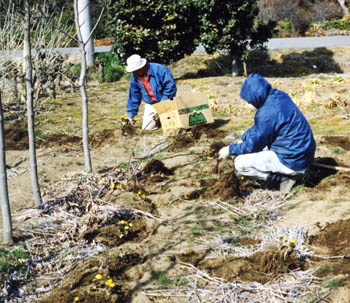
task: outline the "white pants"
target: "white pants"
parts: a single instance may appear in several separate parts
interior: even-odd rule
[[[305,168],[304,170],[296,171],[292,170],[284,165],[280,162],[276,153],[270,150],[264,150],[257,153],[251,153],[247,154],[239,155],[235,158],[234,162],[238,175],[247,176],[261,180],[266,180],[270,172],[274,173],[278,173],[291,176],[305,173]]]
[[[154,105],[149,104],[144,102],[144,113],[143,117],[142,130],[154,130],[158,128],[157,125],[156,121],[153,118],[157,112],[153,106]]]

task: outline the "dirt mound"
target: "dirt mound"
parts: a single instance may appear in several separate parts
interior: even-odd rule
[[[219,175],[219,179],[215,179],[207,180],[205,179],[200,182],[205,189],[205,194],[206,198],[219,198],[226,199],[235,197],[240,196],[239,181],[237,177],[233,171],[232,171]],[[215,182],[212,181],[215,180]]]
[[[132,267],[145,262],[147,258],[143,257],[136,253],[127,253],[123,255],[118,255],[116,251],[115,253],[108,252],[89,259],[69,274],[60,285],[53,290],[50,295],[40,300],[39,303],[50,303],[54,302],[67,303],[75,302],[75,298],[78,298],[78,302],[91,303],[103,303],[107,302],[112,303],[129,302],[130,298],[129,290],[127,287],[127,281],[138,280],[138,276],[127,275],[126,271]]]
[[[93,241],[97,243],[101,243],[110,247],[114,247],[126,242],[127,241],[140,241],[146,238],[150,234],[152,233],[152,230],[148,230],[148,227],[143,220],[139,219],[126,221],[124,220],[119,220],[116,225],[102,226],[95,226],[89,229],[82,234],[81,238],[89,243]]]
[[[104,145],[105,144],[114,141],[117,137],[114,130],[104,130],[102,131],[89,136],[89,145],[94,148],[97,148]]]
[[[218,153],[220,149],[228,145],[220,141],[219,142],[215,141],[210,145],[208,155],[208,157],[215,158],[216,158],[218,157]]]
[[[172,170],[168,169],[161,160],[152,159],[150,162],[148,162],[142,171],[142,175],[161,174],[167,175],[171,175],[173,174]]]
[[[199,263],[200,268],[207,271],[210,275],[222,278],[228,281],[257,282],[264,284],[272,280],[282,273],[285,273],[291,270],[299,269],[303,270],[304,266],[304,260],[299,260],[295,253],[287,247],[281,246],[283,247],[270,247],[262,251],[256,253],[249,257],[242,258],[238,257],[228,257],[224,259],[206,259]]]
[[[170,152],[174,152],[179,150],[182,149],[190,147],[194,145],[195,141],[193,137],[189,131],[188,133],[182,134],[183,133],[178,134],[173,137],[168,137],[167,140],[169,145],[168,147],[168,151]]]
[[[208,138],[213,138],[220,139],[224,138],[227,134],[229,132],[222,130],[218,130],[217,127],[217,123],[213,123],[211,124],[200,124],[196,126],[192,127],[190,131],[192,132],[193,136],[196,140],[200,139],[202,136],[206,136]]]
[[[350,219],[345,220],[341,220],[333,223],[328,223],[323,227],[319,226],[320,228],[320,232],[314,236],[310,237],[309,241],[311,245],[319,246],[328,250],[330,254],[344,256],[350,254]]]
[[[122,125],[121,130],[121,134],[124,136],[130,136],[130,137],[138,134],[136,129],[133,125],[129,124],[124,124],[126,125]]]
[[[222,174],[217,178],[203,179],[199,181],[200,189],[195,190],[183,196],[184,199],[188,200],[192,200],[200,198],[209,199],[219,198],[223,199],[227,199],[241,196],[241,193],[239,185],[239,181],[237,177],[233,171],[229,171],[229,172]]]
[[[349,151],[350,149],[350,139],[349,137],[341,136],[325,136],[321,138],[320,143],[324,145],[328,145],[341,147],[343,149]]]
[[[5,132],[5,141],[6,149],[9,150],[23,150],[28,149],[29,145],[28,138],[28,133],[26,123],[26,121],[22,120],[17,120],[8,127]]]
[[[188,129],[180,129],[176,135],[167,139],[169,144],[168,151],[172,152],[176,151],[180,149],[187,148],[193,146],[195,142],[201,139],[201,137],[212,138],[218,139],[223,138],[227,135],[228,131],[218,130],[217,128],[218,126],[214,123],[210,124],[199,124],[192,128]]]
[[[314,187],[318,185],[322,180],[328,177],[337,173],[335,169],[317,166],[313,165],[309,167],[308,171],[307,171],[304,179],[304,183],[306,187]],[[316,158],[315,161],[316,162],[320,164],[325,164],[331,166],[337,166],[338,164],[336,160],[330,157],[319,157],[321,158]]]

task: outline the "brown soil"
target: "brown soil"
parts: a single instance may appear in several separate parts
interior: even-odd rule
[[[230,257],[223,259],[212,259],[214,260],[207,259],[199,263],[199,267],[204,269],[214,276],[219,277],[232,282],[236,281],[251,282],[255,281],[264,284],[272,280],[282,273],[285,273],[291,270],[302,269],[304,268],[304,261],[298,259],[296,255],[286,247],[271,247],[263,251],[260,251],[247,258],[242,258]]]
[[[177,151],[181,149],[190,147],[194,145],[195,141],[191,134],[180,134],[182,133],[178,134],[173,137],[168,138],[169,145],[168,150],[171,152]]]
[[[160,174],[169,175],[173,174],[172,170],[171,170],[166,167],[165,167],[164,163],[158,160],[152,159],[152,160],[148,162],[142,171],[143,176],[147,177],[148,175],[155,174]]]
[[[143,263],[146,259],[136,253],[128,253],[124,255],[119,255],[116,251],[116,255],[107,254],[103,254],[96,258],[89,259],[84,263],[78,267],[66,277],[62,284],[53,290],[50,295],[40,300],[40,303],[50,303],[54,302],[71,303],[78,296],[79,302],[90,303],[103,303],[108,302],[112,303],[127,302],[129,301],[128,289],[124,287],[126,278],[131,279],[125,275],[125,272],[133,266]],[[110,288],[105,282],[111,279],[116,286]],[[102,275],[102,279],[97,281],[95,277],[98,274]]]
[[[349,151],[350,149],[350,139],[349,137],[339,136],[324,136],[321,140],[321,144],[329,145],[333,146],[337,146],[342,148],[345,150]]]
[[[349,184],[350,180],[349,172],[339,171],[335,168],[334,169],[325,167],[321,167],[314,165],[309,168],[309,169],[303,181],[306,187],[315,187],[320,190],[321,189],[325,190],[328,188],[337,186],[342,185]],[[328,157],[323,158],[318,158],[314,161],[318,163],[336,167],[339,166],[344,167],[348,167],[340,162],[341,161]],[[332,177],[331,180],[327,177]]]
[[[349,219],[345,220],[340,220],[336,222],[332,223],[327,223],[323,226],[318,225],[320,229],[319,233],[315,235],[310,238],[310,244],[324,248],[328,251],[329,254],[337,256],[344,256],[348,255],[350,258],[350,220]]]
[[[212,158],[216,158],[218,157],[218,153],[221,148],[226,146],[228,144],[226,144],[222,142],[216,142],[216,141],[212,143],[209,148],[208,156]]]
[[[181,149],[190,147],[194,145],[196,141],[200,140],[202,138],[212,138],[219,139],[223,138],[227,135],[227,131],[218,130],[217,128],[219,123],[205,124],[201,124],[187,130],[185,129],[180,129],[177,134],[173,137],[168,138],[169,145],[168,150],[172,152],[177,151]]]
[[[114,141],[121,135],[131,137],[139,134],[134,125],[126,124],[121,126],[121,130],[104,130],[91,135],[89,135],[89,145],[93,148],[97,148]],[[28,133],[26,126],[25,121],[17,122],[11,124],[6,134],[6,146],[7,150],[25,150],[29,148]],[[57,147],[70,148],[75,148],[82,149],[82,138],[78,136],[72,136],[64,134],[51,134],[44,138],[36,137],[36,146],[39,148]]]
[[[136,220],[128,220],[125,224],[121,224],[119,219],[117,225],[110,225],[101,227],[99,226],[94,226],[86,231],[81,235],[81,239],[87,241],[85,242],[90,243],[93,241],[97,243],[101,243],[106,245],[110,247],[115,247],[120,245],[128,241],[141,241],[147,237],[152,232],[142,220],[138,219]],[[128,224],[133,224],[130,228]],[[127,225],[128,230],[124,229]]]
[[[200,183],[194,183],[195,186],[199,188],[192,191],[181,197],[187,200],[193,200],[202,198],[203,199],[212,199],[217,198],[226,199],[235,198],[239,198],[241,195],[239,184],[239,180],[233,171],[231,171],[226,173],[220,174],[218,178],[203,179],[198,182]]]

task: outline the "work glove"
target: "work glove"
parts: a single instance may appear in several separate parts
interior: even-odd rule
[[[218,159],[228,159],[230,157],[229,146],[229,145],[222,148],[219,150],[219,154]]]

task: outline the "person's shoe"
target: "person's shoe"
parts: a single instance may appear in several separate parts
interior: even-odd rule
[[[295,178],[289,177],[287,177],[287,176],[283,178],[280,183],[279,188],[280,191],[286,193],[290,192],[294,185],[296,184],[297,180]]]
[[[276,173],[270,173],[266,181],[267,187],[267,188],[277,190],[279,189],[282,192],[290,192],[290,191],[296,183],[298,180],[298,176],[292,176],[284,175]]]

